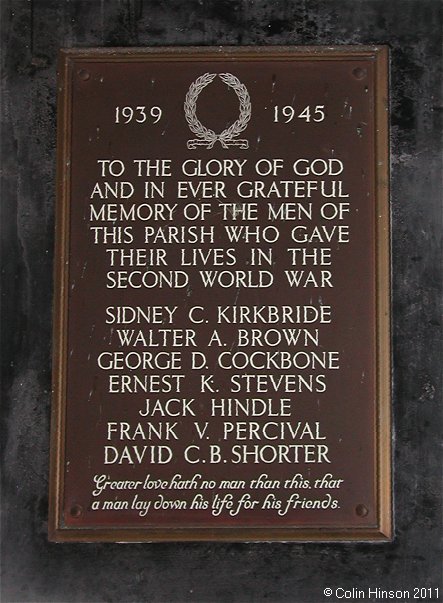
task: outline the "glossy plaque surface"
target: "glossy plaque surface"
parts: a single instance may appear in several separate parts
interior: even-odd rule
[[[59,193],[57,232],[50,538],[59,541],[228,540],[378,540],[391,538],[390,488],[389,245],[387,114],[387,50],[383,47],[313,48],[62,50],[59,77]]]

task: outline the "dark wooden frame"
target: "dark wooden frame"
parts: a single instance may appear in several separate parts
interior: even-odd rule
[[[55,255],[53,353],[53,392],[49,513],[49,540],[61,542],[93,542],[202,541],[386,541],[392,538],[391,463],[391,403],[390,312],[390,240],[389,193],[388,102],[388,87],[389,55],[387,46],[339,46],[335,47],[276,47],[124,48],[106,49],[102,48],[61,50],[59,59],[58,100],[57,181],[57,207]],[[376,184],[376,342],[377,440],[376,445],[377,527],[341,529],[325,528],[269,527],[139,528],[67,528],[62,525],[62,497],[64,485],[64,466],[67,314],[68,261],[70,206],[70,173],[69,166],[71,143],[72,80],[76,60],[97,62],[104,61],[201,61],[234,61],[238,58],[253,60],[285,61],[294,58],[301,60],[373,60],[375,67],[375,155],[374,160]]]

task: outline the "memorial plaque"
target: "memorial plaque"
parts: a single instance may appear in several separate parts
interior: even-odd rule
[[[61,51],[59,79],[58,185],[54,341],[54,394],[49,538],[56,541],[249,540],[385,540],[391,538],[388,153],[386,47],[344,47],[264,48],[86,49]]]

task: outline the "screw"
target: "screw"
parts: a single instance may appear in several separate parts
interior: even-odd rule
[[[70,510],[70,515],[73,517],[77,518],[81,516],[83,512],[83,509],[81,505],[77,504],[75,505],[73,505]]]
[[[360,504],[356,506],[355,510],[356,514],[360,517],[364,517],[368,515],[369,511],[365,505],[361,504]]]
[[[366,77],[367,73],[366,69],[363,69],[359,67],[356,67],[352,72],[355,78],[359,80],[361,80]]]
[[[83,69],[80,69],[78,72],[78,76],[81,80],[86,81],[90,79],[90,74],[87,70]]]

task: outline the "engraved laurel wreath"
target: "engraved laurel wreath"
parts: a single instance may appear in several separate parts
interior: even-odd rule
[[[249,94],[246,87],[233,74],[227,73],[219,73],[218,76],[226,85],[234,90],[239,100],[240,106],[240,111],[238,119],[228,128],[217,134],[211,129],[206,128],[198,119],[196,113],[197,100],[201,91],[214,80],[217,74],[213,73],[205,73],[194,81],[190,86],[185,98],[184,109],[186,120],[190,129],[198,138],[188,140],[187,145],[188,149],[194,149],[200,146],[206,146],[207,149],[211,149],[218,140],[222,147],[237,146],[242,149],[248,149],[250,143],[245,139],[235,139],[246,128],[251,116],[251,103]]]

